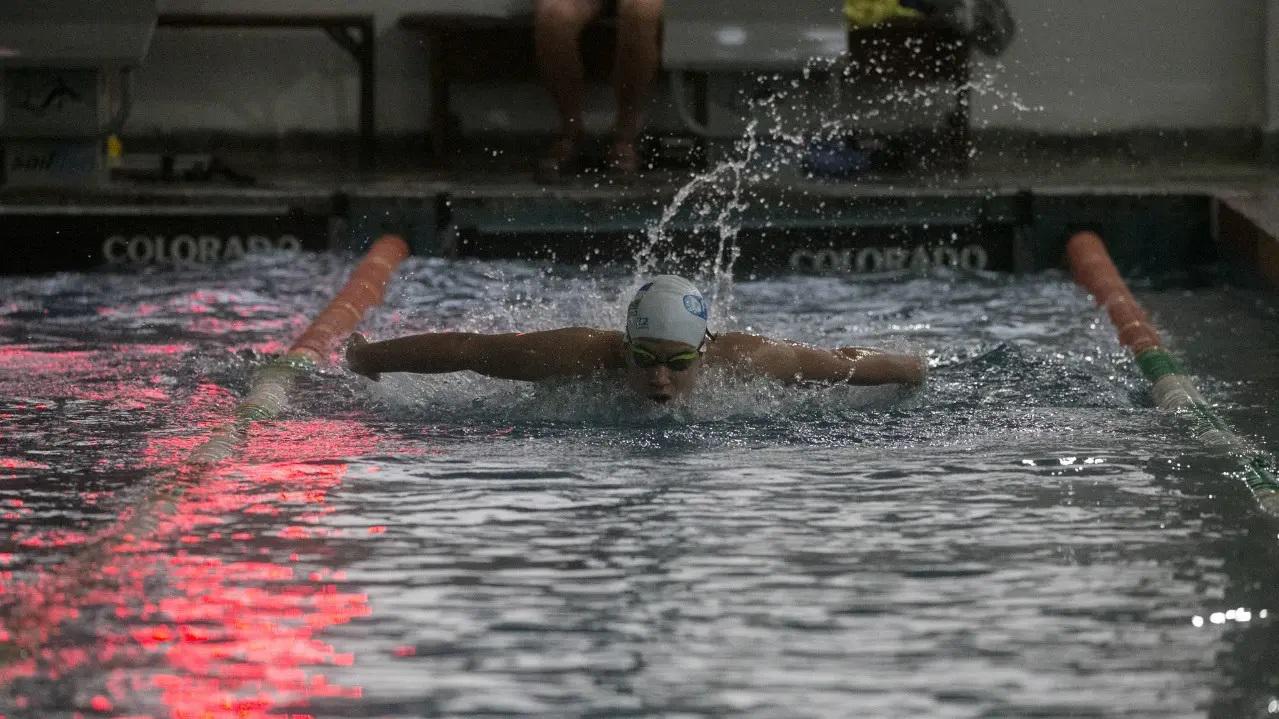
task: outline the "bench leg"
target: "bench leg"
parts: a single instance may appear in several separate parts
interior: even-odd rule
[[[374,29],[371,22],[363,29],[365,50],[360,61],[361,87],[360,114],[361,158],[362,169],[373,170],[376,166],[376,61],[375,53]]]
[[[353,56],[359,66],[360,88],[359,113],[360,154],[360,168],[367,170],[374,169],[376,158],[376,87],[374,26],[372,20],[367,20],[355,26],[333,26],[325,28],[326,34]]]
[[[704,127],[709,121],[709,78],[707,72],[689,72],[689,77],[693,91],[693,106],[694,118]]]
[[[709,105],[709,74],[705,72],[689,72],[688,76],[693,90],[693,107],[694,119],[704,128],[708,126],[710,120]],[[700,136],[696,139],[698,154],[701,158],[709,158],[709,142],[707,137]]]
[[[964,172],[970,166],[972,146],[971,135],[971,90],[967,70],[960,77],[956,78],[957,86],[955,92],[955,107],[946,119],[948,127],[946,149],[954,168]]]
[[[431,32],[427,34],[428,50],[429,90],[429,127],[431,159],[437,163],[445,157],[449,145],[450,111],[450,88],[441,33]]]

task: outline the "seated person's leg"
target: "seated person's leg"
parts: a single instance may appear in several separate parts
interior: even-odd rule
[[[602,12],[602,0],[537,0],[535,8],[535,40],[537,59],[542,76],[555,103],[560,117],[560,137],[553,145],[541,169],[552,174],[557,174],[577,159],[578,149],[583,131],[582,118],[585,89],[584,71],[579,42],[583,29]]]
[[[617,0],[617,39],[616,86],[618,109],[614,140],[609,157],[617,169],[627,172],[635,172],[640,168],[635,143],[642,129],[644,104],[660,64],[660,34],[664,0]]]

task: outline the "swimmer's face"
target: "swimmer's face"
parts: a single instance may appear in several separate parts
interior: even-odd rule
[[[643,397],[661,405],[686,396],[695,384],[701,367],[703,354],[698,348],[676,341],[641,338],[634,339],[625,346],[626,362],[626,381],[631,390]]]

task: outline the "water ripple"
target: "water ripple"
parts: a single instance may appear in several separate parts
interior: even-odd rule
[[[1279,630],[1267,614],[1279,555],[1226,457],[1184,446],[1181,418],[1157,412],[1105,321],[1062,275],[1016,278],[946,272],[884,280],[786,276],[737,282],[713,323],[818,343],[876,344],[927,354],[932,374],[924,389],[796,389],[710,377],[690,409],[641,413],[619,401],[606,381],[536,387],[469,376],[388,378],[375,386],[336,369],[305,378],[287,415],[255,427],[240,459],[191,480],[174,480],[182,456],[242,397],[253,371],[306,321],[350,263],[306,255],[209,270],[3,280],[0,367],[0,553],[8,639],[34,639],[35,660],[5,663],[5,716],[138,715],[308,714],[327,717],[518,716],[1152,717],[1261,715],[1273,696]],[[484,331],[618,323],[631,276],[532,265],[415,259],[367,328],[376,337],[442,328]],[[1200,289],[1172,297],[1180,314],[1243,312],[1258,332],[1274,332],[1276,316],[1250,296]],[[1274,395],[1272,385],[1240,385],[1218,366],[1207,382],[1262,428],[1273,418],[1248,402]],[[1187,350],[1206,361],[1218,337],[1204,329]]]

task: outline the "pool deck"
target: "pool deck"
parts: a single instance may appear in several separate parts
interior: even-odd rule
[[[533,179],[534,145],[521,148],[472,149],[446,167],[424,168],[413,153],[388,153],[377,172],[358,171],[346,160],[318,151],[224,152],[217,159],[253,183],[237,183],[230,174],[180,182],[138,178],[138,169],[157,164],[148,154],[125,157],[134,179],[118,177],[94,189],[0,188],[0,211],[11,230],[4,272],[43,272],[99,266],[214,261],[273,247],[360,249],[385,231],[403,234],[418,254],[551,257],[563,261],[613,258],[628,253],[695,173],[688,170],[657,172],[628,182],[593,170],[549,186]],[[1013,143],[979,145],[967,172],[902,171],[837,179],[814,179],[786,169],[745,185],[736,219],[746,265],[804,270],[857,272],[912,268],[935,261],[959,263],[959,251],[936,249],[948,242],[992,243],[968,255],[982,269],[1032,271],[1058,265],[1065,236],[1075,229],[1097,229],[1116,249],[1116,260],[1125,271],[1164,272],[1216,258],[1201,246],[1212,237],[1225,256],[1265,283],[1279,286],[1279,166],[1242,151],[1085,141],[1045,147]],[[692,242],[706,224],[686,212],[671,219],[672,234]],[[1150,264],[1151,250],[1163,250],[1164,263]]]

